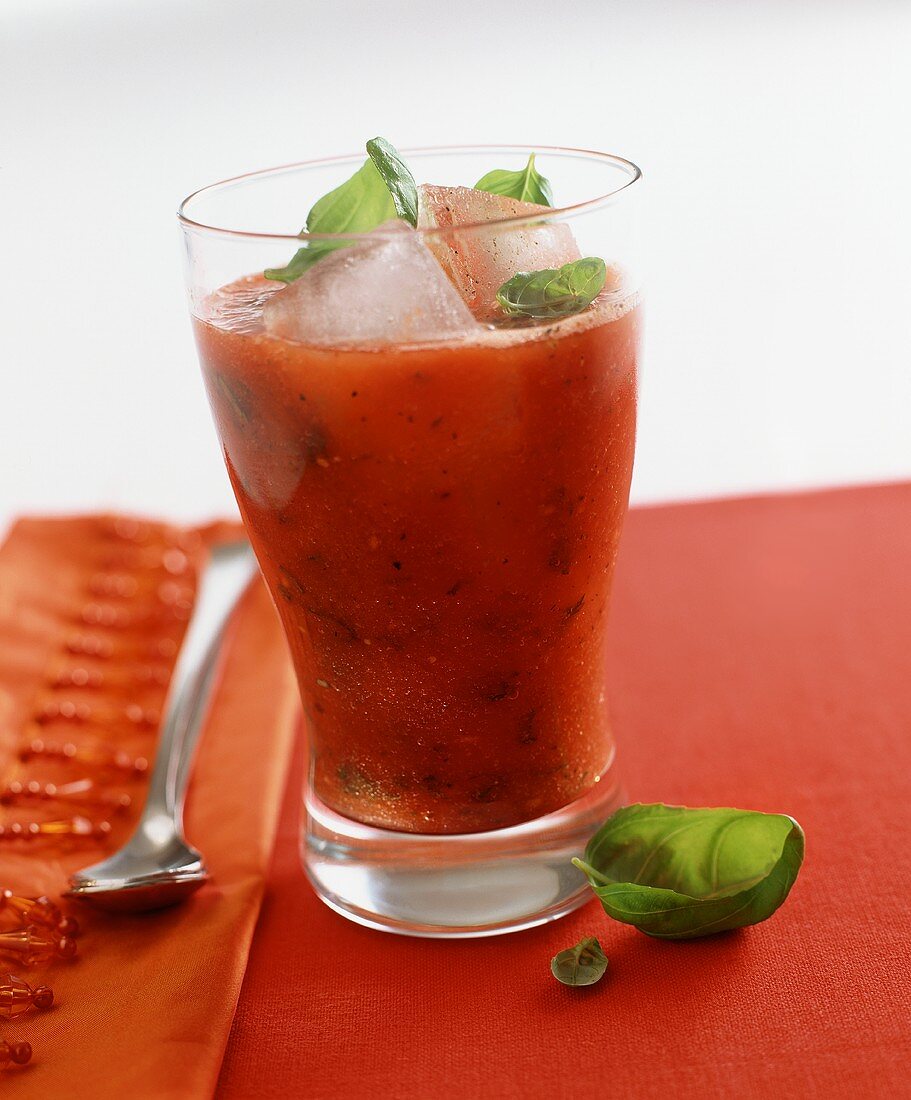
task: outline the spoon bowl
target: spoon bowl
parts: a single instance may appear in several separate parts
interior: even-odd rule
[[[201,853],[175,836],[168,848],[145,852],[139,851],[132,841],[110,858],[75,873],[71,878],[68,894],[101,909],[117,912],[154,910],[178,903],[200,888],[210,878]]]

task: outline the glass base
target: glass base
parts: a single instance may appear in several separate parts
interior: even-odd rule
[[[300,846],[304,868],[319,897],[333,910],[360,924],[383,931],[428,938],[469,938],[514,932],[558,919],[593,897],[584,876],[571,863],[605,819],[621,805],[622,795],[614,767],[610,767],[595,787],[582,798],[549,815],[509,828],[473,834],[425,835],[396,832],[363,825],[335,813],[308,791],[305,797],[305,822]]]

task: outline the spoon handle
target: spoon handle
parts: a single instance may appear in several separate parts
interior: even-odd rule
[[[155,764],[150,780],[143,818],[171,819],[178,834],[182,834],[182,812],[196,743],[205,718],[224,631],[234,607],[256,572],[255,558],[248,543],[244,541],[216,546],[203,573],[192,617],[173,673],[160,732]]]

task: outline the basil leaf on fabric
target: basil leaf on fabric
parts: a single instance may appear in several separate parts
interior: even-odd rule
[[[410,171],[395,148],[385,138],[377,137],[366,143],[367,152],[390,193],[397,215],[413,227],[417,227],[418,211],[418,192],[416,183]]]
[[[348,180],[318,200],[312,208],[307,218],[303,233],[349,233],[353,235],[368,232],[396,216],[397,211],[390,191],[372,159],[368,159]],[[330,252],[351,245],[351,241],[315,241],[307,241],[284,268],[266,269],[264,276],[269,279],[290,283],[301,276],[315,263]]]
[[[475,185],[474,189],[546,206],[553,206],[553,197],[550,181],[535,169],[535,154],[531,153],[525,167],[518,171],[512,171],[495,169],[483,176]]]
[[[549,269],[528,273],[518,273],[502,285],[495,296],[502,309],[509,315],[537,318],[560,318],[580,312],[590,306],[604,286],[606,279],[606,266],[602,258],[586,257],[564,265],[558,269]]]
[[[696,809],[676,806],[636,804],[622,808],[612,815],[587,845],[584,859],[572,861],[585,873],[608,915],[653,937],[668,939],[695,938],[758,923],[773,915],[786,898],[798,874],[804,855],[804,834],[798,823],[789,816],[726,808]]]
[[[608,965],[608,960],[596,938],[586,938],[573,947],[561,951],[551,961],[551,972],[558,981],[567,986],[586,986],[594,984],[604,975]]]

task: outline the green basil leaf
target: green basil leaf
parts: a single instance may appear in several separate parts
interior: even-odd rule
[[[268,279],[288,283],[292,283],[302,275],[321,258],[338,248],[347,246],[345,242],[311,241],[297,251],[290,262],[283,268],[266,269],[263,274]]]
[[[395,216],[395,207],[386,183],[372,160],[367,160],[350,179],[325,195],[314,204],[307,218],[306,231],[312,233],[357,233],[369,231]]]
[[[596,938],[586,938],[573,947],[559,952],[551,961],[551,972],[558,981],[567,986],[587,986],[596,983],[604,974],[608,965],[608,960]]]
[[[350,233],[354,235],[370,231],[396,216],[396,207],[390,192],[372,159],[368,159],[348,180],[318,200],[312,208],[306,220],[305,233]],[[307,242],[284,268],[268,269],[264,272],[266,278],[289,283],[294,281],[320,259],[330,252],[351,245],[350,241],[324,241],[316,240]]]
[[[606,281],[606,265],[600,258],[588,257],[571,262],[559,268],[527,273],[518,273],[502,285],[497,292],[496,298],[502,309],[509,315],[537,318],[558,318],[568,316],[586,309],[599,294]]]
[[[694,938],[758,923],[770,917],[785,900],[799,872],[804,853],[804,834],[798,823],[788,816],[725,808],[697,809],[676,806],[636,804],[619,809],[594,836],[586,848],[585,859],[572,861],[586,874],[605,911],[614,919],[634,926],[650,936],[666,939]]]
[[[535,156],[532,152],[524,169],[517,171],[512,171],[495,169],[483,176],[475,185],[474,189],[546,206],[553,206],[553,197],[550,181],[534,169]]]
[[[389,191],[398,217],[406,221],[413,227],[417,227],[418,211],[418,195],[417,186],[410,171],[395,148],[383,137],[376,137],[366,143],[367,152]]]

